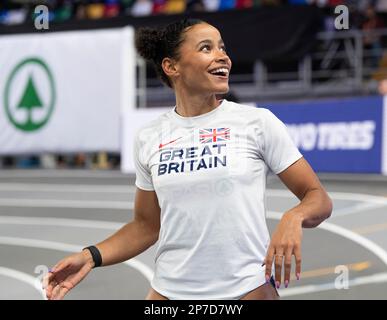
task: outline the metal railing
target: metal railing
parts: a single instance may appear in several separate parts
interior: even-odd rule
[[[242,101],[251,101],[274,100],[323,97],[328,96],[361,95],[377,93],[377,81],[373,79],[377,70],[383,75],[385,71],[387,79],[387,60],[384,68],[380,66],[384,54],[387,50],[387,28],[370,31],[353,30],[336,32],[322,32],[317,35],[317,42],[313,51],[298,61],[291,62],[291,71],[272,71],[270,65],[258,60],[254,63],[249,73],[241,74],[230,74],[230,87],[234,94]],[[163,86],[157,86],[159,79],[146,79],[146,65],[143,60],[138,58],[138,95],[139,107],[145,107],[171,105],[175,103],[173,91]]]

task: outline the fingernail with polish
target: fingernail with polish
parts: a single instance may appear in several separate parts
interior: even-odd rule
[[[296,274],[297,280],[300,280],[300,274],[298,273]]]
[[[285,288],[288,288],[289,282],[287,279],[285,282]]]
[[[265,277],[266,281],[266,283],[269,283],[270,282],[270,278],[267,274]]]
[[[278,281],[276,281],[276,286],[278,290],[280,287],[280,282]]]

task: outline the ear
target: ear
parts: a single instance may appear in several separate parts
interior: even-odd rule
[[[164,72],[168,77],[172,78],[176,77],[179,73],[178,74],[178,69],[176,63],[176,61],[168,57],[163,59],[161,65]]]

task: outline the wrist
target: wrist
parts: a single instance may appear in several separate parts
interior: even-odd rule
[[[302,225],[305,219],[305,218],[302,212],[300,211],[292,210],[285,212],[285,213],[283,217],[286,219],[290,219],[297,222]]]
[[[90,252],[94,264],[93,267],[94,268],[102,266],[102,258],[101,254],[99,250],[96,246],[92,245],[93,246],[89,246],[85,248],[84,249]]]
[[[91,268],[94,268],[95,264],[95,263],[92,256],[90,251],[88,250],[90,249],[84,248],[81,253],[83,256],[87,264],[91,266]]]

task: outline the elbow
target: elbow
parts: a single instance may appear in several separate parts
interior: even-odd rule
[[[148,240],[147,241],[149,246],[151,246],[155,244],[158,241],[159,237],[159,230],[161,229],[157,228],[148,226],[144,231],[145,232],[144,234]]]
[[[158,222],[157,224],[150,226],[149,227],[149,233],[151,240],[151,245],[153,245],[157,242],[159,238],[160,229],[160,225]]]
[[[306,228],[315,228],[331,216],[333,208],[333,204],[331,198],[325,192],[325,194],[321,199],[321,200],[317,210],[317,207],[316,209],[319,213],[315,216],[313,218],[307,219],[303,221],[303,227]]]
[[[152,246],[153,245],[158,241],[160,229],[160,224],[158,223],[151,223],[148,221],[141,220],[137,219],[136,221],[138,224],[139,231],[144,240],[148,247]]]
[[[333,209],[333,203],[331,199],[328,194],[326,194],[326,198],[324,202],[325,212],[325,216],[324,220],[325,220],[331,217]]]
[[[159,229],[153,233],[153,235],[151,245],[153,245],[158,241],[159,237]]]
[[[157,242],[159,237],[159,233],[153,232],[147,232],[147,234],[143,237],[146,248],[148,248],[152,246]]]
[[[328,194],[325,193],[325,195],[321,203],[320,210],[320,215],[318,223],[316,226],[320,224],[326,220],[331,217],[333,209],[333,203],[331,199]]]

